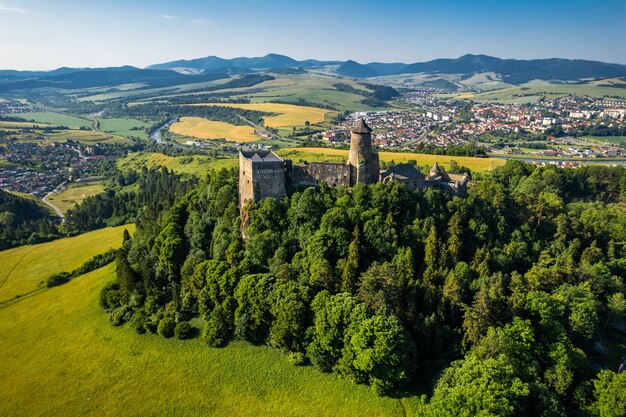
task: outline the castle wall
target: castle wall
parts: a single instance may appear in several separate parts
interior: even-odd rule
[[[289,181],[289,185],[294,188],[306,186],[316,186],[325,181],[330,187],[343,186],[350,186],[350,165],[343,163],[312,163],[296,165],[287,160],[287,177]]]

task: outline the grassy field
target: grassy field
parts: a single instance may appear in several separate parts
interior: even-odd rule
[[[326,75],[308,73],[304,74],[283,76],[279,79],[286,79],[291,81],[291,83],[282,85],[278,85],[261,92],[257,92],[236,96],[249,98],[254,102],[269,102],[277,100],[294,102],[300,99],[331,106],[341,111],[347,110],[352,111],[364,111],[373,110],[373,108],[360,102],[366,97],[363,95],[338,91],[333,85],[340,83],[347,84],[357,89],[363,90],[366,95],[368,91],[361,85],[353,81]]]
[[[21,122],[5,121],[0,121],[0,128],[11,129],[16,129],[31,128],[35,129],[43,127],[51,126],[50,124],[44,123]]]
[[[598,98],[609,96],[617,96],[626,99],[626,89],[609,87],[603,87],[593,84],[552,84],[545,82],[532,81],[521,85],[509,87],[496,90],[479,93],[460,93],[441,95],[447,97],[467,99],[482,102],[490,101],[504,103],[532,103],[536,102],[541,98],[553,99],[568,95],[585,95]]]
[[[170,131],[176,134],[203,139],[217,139],[222,138],[228,141],[235,142],[249,142],[256,141],[260,139],[254,132],[254,128],[250,126],[236,126],[228,123],[208,120],[203,118],[191,117],[184,117],[179,120],[181,121],[170,126]]]
[[[104,191],[104,185],[100,182],[88,182],[84,183],[76,183],[72,184],[62,192],[51,195],[48,199],[48,201],[59,208],[65,214],[69,209],[73,208],[76,203],[81,203],[86,198],[90,196],[96,195]]]
[[[324,122],[327,117],[335,115],[335,112],[319,108],[286,104],[268,103],[252,103],[248,104],[218,104],[223,106],[260,111],[278,114],[275,116],[264,116],[265,126],[276,128],[304,127],[306,120],[312,124]],[[210,105],[218,105],[216,104],[207,104]]]
[[[122,143],[127,142],[127,139],[123,137],[104,132],[87,131],[79,130],[71,130],[67,131],[59,131],[58,133],[46,134],[44,135],[46,139],[56,142],[64,142],[68,140],[74,140],[88,145],[92,145],[100,143]]]
[[[325,374],[308,367],[294,367],[277,350],[236,342],[223,349],[210,349],[197,339],[188,341],[167,340],[153,335],[137,335],[129,329],[112,327],[98,304],[98,296],[102,286],[113,278],[115,266],[110,265],[0,309],[0,370],[0,415],[17,417],[41,415],[86,416],[347,416],[401,416],[411,412],[413,401],[376,397],[367,386],[355,385],[332,374]]]
[[[117,165],[120,170],[133,170],[140,171],[143,166],[150,168],[157,166],[162,166],[179,173],[188,174],[194,174],[202,178],[212,170],[218,170],[222,168],[230,168],[238,166],[238,161],[236,158],[222,159],[215,159],[205,156],[181,156],[173,157],[158,153],[131,153],[126,157],[118,160]]]
[[[11,116],[23,119],[28,121],[33,120],[37,123],[43,123],[58,126],[66,126],[72,129],[78,129],[82,127],[88,128],[92,128],[92,121],[63,114],[50,112],[36,112],[32,113],[15,114]]]
[[[105,132],[112,133],[116,135],[127,137],[137,137],[141,139],[147,140],[147,134],[143,129],[149,126],[149,125],[138,120],[117,118],[113,118],[109,119],[98,119],[99,129]]]
[[[580,138],[582,140],[586,140],[596,142],[603,145],[607,142],[610,144],[615,144],[619,145],[626,144],[626,136],[585,136]]]
[[[468,168],[475,172],[487,172],[505,164],[504,160],[489,158],[480,158],[453,156],[431,155],[427,154],[409,153],[379,152],[380,160],[385,162],[394,161],[398,163],[406,162],[410,160],[415,160],[419,166],[432,166],[436,161],[441,166],[445,168],[454,160],[460,165]],[[292,148],[276,151],[283,158],[291,159],[296,162],[303,160],[310,162],[330,161],[333,162],[343,162],[347,160],[348,156],[348,150],[320,148]]]
[[[95,255],[121,245],[123,229],[127,228],[130,233],[134,232],[134,225],[127,225],[114,228],[105,228],[74,237],[61,239],[51,242],[14,248],[0,252],[0,302],[4,302],[12,299],[17,296],[26,294],[37,289],[40,282],[46,279],[49,275],[65,271],[69,272],[78,267]]]

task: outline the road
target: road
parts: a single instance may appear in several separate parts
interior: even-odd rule
[[[64,182],[43,197],[42,201],[47,205],[51,207],[61,219],[61,222],[64,223],[65,221],[65,216],[61,210],[56,206],[48,201],[47,199],[53,194],[62,190],[66,183],[67,182]]]

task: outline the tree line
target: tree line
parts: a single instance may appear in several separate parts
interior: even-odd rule
[[[619,358],[600,355],[596,342],[617,343],[626,307],[623,278],[626,274],[626,210],[626,169],[590,166],[575,170],[537,167],[511,160],[471,188],[466,199],[454,198],[437,190],[411,191],[397,183],[330,188],[324,185],[294,192],[281,200],[267,199],[245,206],[240,217],[234,172],[220,171],[178,197],[161,214],[137,219],[137,234],[126,241],[117,258],[117,280],[102,291],[101,303],[116,326],[128,322],[137,331],[184,338],[194,336],[191,318],[201,317],[200,337],[210,346],[222,346],[234,339],[267,344],[285,352],[290,361],[299,365],[309,363],[324,372],[335,372],[355,382],[368,384],[379,394],[389,394],[408,384],[431,384],[432,396],[421,398],[419,415],[502,415],[617,415],[604,413],[624,384],[624,376],[607,370],[597,375],[599,363],[616,363]]]

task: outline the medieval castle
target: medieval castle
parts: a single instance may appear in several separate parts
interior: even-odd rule
[[[425,189],[429,187],[437,187],[452,194],[462,196],[466,193],[469,176],[448,174],[441,171],[437,163],[432,167],[428,177],[409,164],[398,164],[388,170],[380,170],[378,153],[372,146],[372,129],[361,118],[352,129],[349,157],[347,163],[332,163],[328,162],[296,164],[289,160],[284,160],[273,152],[265,150],[249,151],[240,151],[239,166],[239,198],[241,206],[250,201],[257,201],[266,197],[282,198],[286,194],[287,190],[318,185],[325,181],[330,187],[341,186],[351,187],[359,183],[372,184],[378,182],[397,181],[406,185],[411,189]]]

